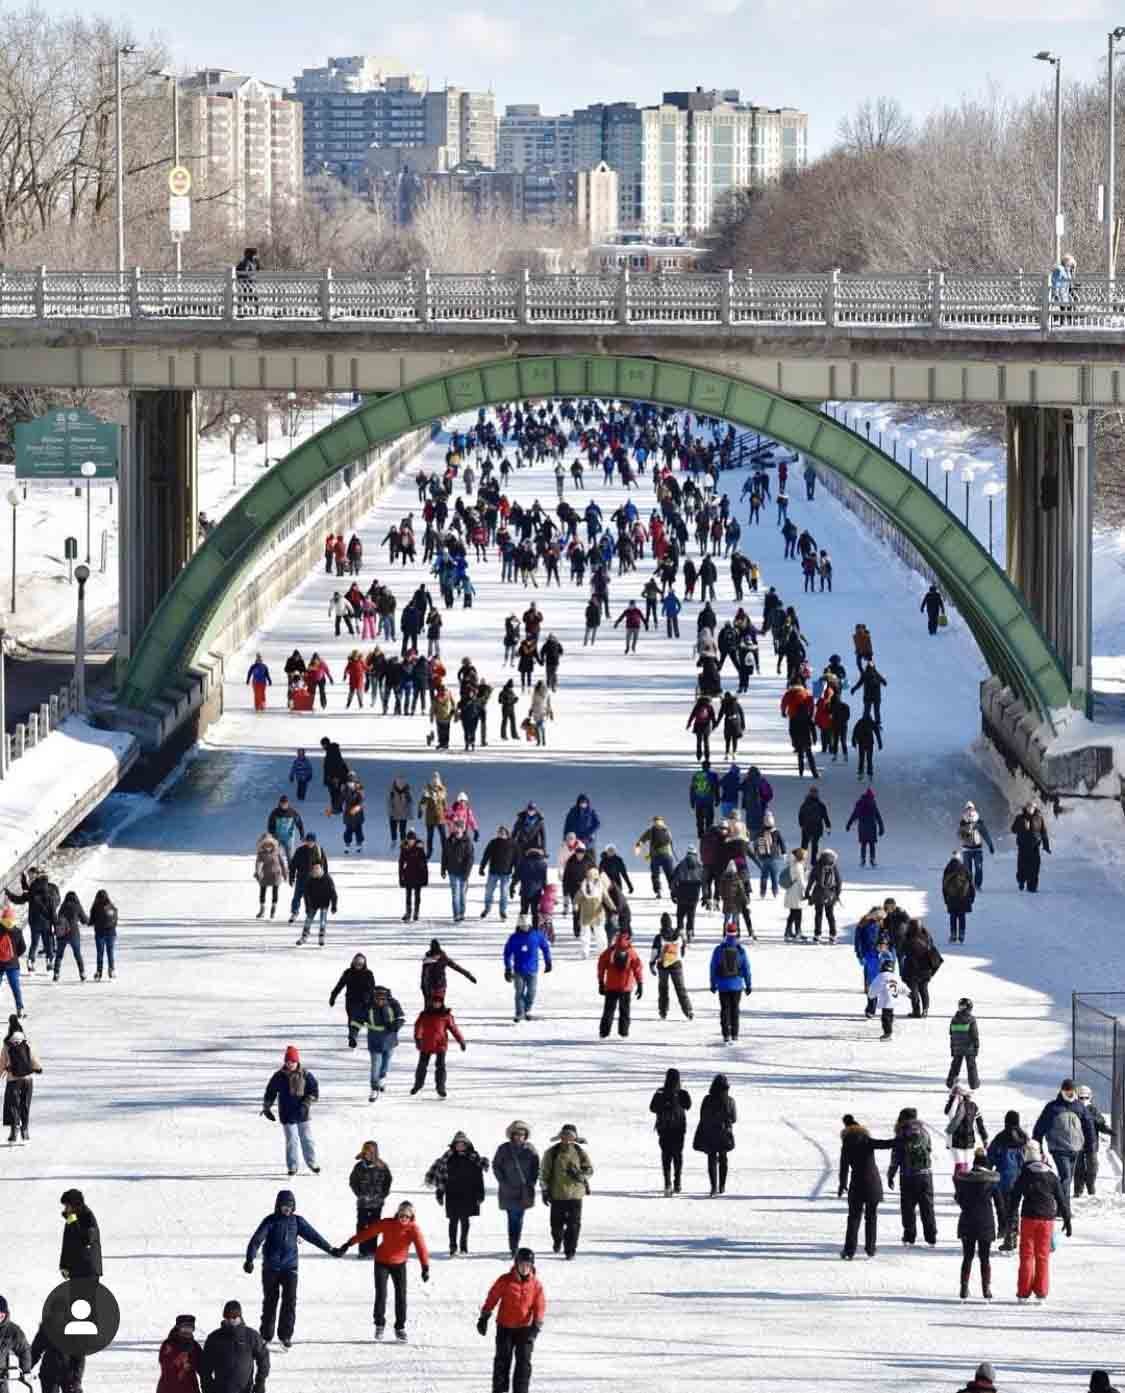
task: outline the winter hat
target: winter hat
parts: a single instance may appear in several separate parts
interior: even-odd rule
[[[739,933],[739,927],[736,922],[726,923],[724,930],[724,935],[733,936],[737,937]]]
[[[521,914],[517,917],[516,926],[517,931],[530,930],[530,921],[528,915]]]
[[[242,1308],[240,1303],[236,1300],[228,1300],[223,1307],[223,1318],[242,1317]]]
[[[9,1307],[7,1299],[2,1295],[0,1295],[0,1314],[9,1315]]]
[[[1025,1162],[1033,1162],[1041,1160],[1042,1156],[1041,1148],[1039,1143],[1033,1140],[1029,1140],[1025,1145],[1023,1149],[1023,1154]]]
[[[77,1189],[72,1188],[63,1192],[60,1198],[60,1203],[64,1205],[69,1205],[74,1208],[83,1208],[85,1204],[83,1193]]]
[[[551,1141],[559,1142],[568,1139],[584,1144],[585,1140],[579,1136],[578,1128],[573,1124],[564,1124],[560,1129],[558,1134]]]
[[[858,1125],[856,1120],[852,1114],[848,1113],[843,1115],[842,1120],[844,1127],[853,1127]]]
[[[972,1000],[966,997],[963,997],[958,1000],[957,1007],[958,1011],[972,1012],[973,1008],[973,1004]]]
[[[450,1149],[454,1149],[459,1141],[465,1143],[467,1149],[471,1149],[471,1142],[465,1133],[459,1130],[453,1136],[449,1144]]]
[[[534,1251],[526,1247],[520,1247],[516,1253],[514,1259],[515,1263],[525,1262],[531,1264],[534,1268],[535,1260],[535,1256]]]
[[[1091,1372],[1089,1388],[1090,1393],[1112,1393],[1112,1386],[1110,1382],[1110,1377],[1107,1371],[1098,1369]]]
[[[16,925],[17,919],[15,911],[10,904],[6,904],[0,914],[0,925],[6,928],[10,928]]]
[[[529,1139],[530,1135],[530,1128],[526,1122],[517,1119],[511,1122],[506,1129],[505,1134],[510,1141],[514,1133],[522,1131]]]
[[[1020,1124],[1020,1113],[1016,1110],[1008,1110],[1005,1115],[1005,1127],[1018,1127]]]
[[[440,943],[436,938],[430,940],[429,953],[434,954],[440,954],[442,950]]]
[[[995,1379],[995,1375],[993,1367],[990,1362],[982,1362],[977,1368],[975,1376],[976,1379],[992,1383]]]
[[[284,1055],[284,1062],[289,1062],[300,1063],[300,1058],[299,1051],[297,1047],[293,1045],[289,1045],[286,1049]]]
[[[1060,1085],[1060,1091],[1073,1091],[1075,1087],[1073,1079],[1069,1078],[1065,1078]]]
[[[762,824],[764,828],[775,828],[775,819],[773,814],[767,811],[763,817]]]

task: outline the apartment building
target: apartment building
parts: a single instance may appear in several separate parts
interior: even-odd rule
[[[498,125],[496,169],[506,172],[520,172],[534,168],[543,168],[568,173],[575,169],[574,148],[574,118],[570,115],[551,116],[542,114],[539,104],[507,105]]]

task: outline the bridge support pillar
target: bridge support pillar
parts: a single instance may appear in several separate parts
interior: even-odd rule
[[[119,498],[119,533],[120,573],[118,661],[125,665],[157,607],[197,546],[198,474],[196,400],[192,390],[134,390],[130,395],[129,423],[121,467]]]
[[[1009,407],[1007,413],[1008,463],[1007,570],[1057,654],[1071,682],[1071,705],[1090,715],[1092,706],[1092,596],[1091,587],[1095,412],[1084,408]]]

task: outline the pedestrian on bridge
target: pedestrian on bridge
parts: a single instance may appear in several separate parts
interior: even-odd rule
[[[268,666],[264,662],[260,653],[256,653],[254,661],[248,670],[246,684],[252,686],[254,706],[256,712],[264,710],[266,703],[266,687],[273,684]]]

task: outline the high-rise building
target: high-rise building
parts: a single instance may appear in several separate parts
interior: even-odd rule
[[[279,217],[301,201],[303,190],[303,110],[301,104],[286,97],[281,88],[244,74],[222,69],[206,69],[179,80],[183,157],[193,175],[193,199],[206,199],[226,218],[230,232],[250,242],[268,235]]]
[[[392,59],[358,55],[344,58],[330,58],[327,67],[306,69],[294,81],[294,96],[305,106],[304,165],[306,176],[326,172],[355,190],[366,188],[367,154],[372,145],[407,148],[424,145],[449,147],[458,161],[477,160],[492,168],[497,150],[494,95],[452,87],[430,90],[422,74],[407,72]]]
[[[543,116],[538,104],[507,105],[498,125],[497,154],[496,168],[503,171],[520,171],[540,167],[566,173],[575,169],[574,148],[575,119],[571,115]]]
[[[617,173],[604,160],[592,168],[576,171],[573,177],[575,223],[591,245],[611,241],[616,237],[619,229],[619,181]]]
[[[640,228],[642,215],[642,153],[641,112],[632,101],[607,104],[599,103],[574,111],[574,163],[576,169],[589,169],[605,161],[618,175],[619,225],[622,230]]]

